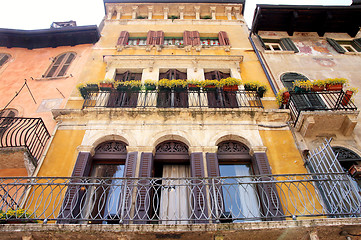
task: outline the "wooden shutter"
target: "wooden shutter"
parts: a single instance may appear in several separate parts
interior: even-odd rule
[[[166,108],[171,107],[171,91],[169,90],[161,90],[158,92],[157,99],[157,107]]]
[[[337,52],[342,54],[346,52],[337,42],[336,40],[330,38],[326,38],[327,41]]]
[[[227,33],[224,31],[220,31],[218,35],[218,37],[220,45],[226,45],[226,46],[230,45],[230,43]]]
[[[280,216],[284,216],[283,211],[277,189],[274,183],[265,183],[260,186],[263,190],[260,190],[259,192],[261,199],[261,205],[263,212],[263,216],[267,217],[268,220],[282,220]],[[270,166],[265,152],[260,153],[254,153],[254,157],[253,166],[257,174],[262,175],[270,175],[272,174]],[[264,181],[268,181],[272,179],[269,177],[262,177],[261,180]]]
[[[361,38],[357,38],[359,39],[355,39],[353,40],[353,44],[352,44],[355,49],[359,52],[361,52]],[[1,63],[0,65],[1,67]]]
[[[212,218],[215,218],[219,219],[222,215],[224,212],[223,194],[222,189],[221,183],[218,177],[220,177],[219,165],[218,158],[216,153],[206,153],[207,167],[208,173],[208,177],[214,178],[215,189],[213,189],[213,183],[211,182],[209,183],[210,187],[210,198],[211,206]],[[214,199],[217,199],[217,203],[215,203]],[[216,196],[213,195],[215,194]]]
[[[282,48],[283,49],[289,51],[294,51],[296,53],[300,51],[298,49],[290,38],[281,38],[280,40],[280,44]]]
[[[121,31],[120,35],[118,39],[117,44],[118,45],[122,46],[127,45],[129,37],[129,32],[125,31]]]
[[[10,57],[8,54],[0,54],[0,67],[6,63]]]
[[[264,49],[268,49],[267,48],[262,38],[263,37],[260,37],[257,33],[256,35],[261,45]]]
[[[137,192],[137,199],[135,209],[136,214],[134,218],[142,221],[135,221],[135,223],[142,224],[146,224],[148,219],[149,219],[150,209],[152,205],[151,201],[153,196],[152,187],[149,179],[139,180]],[[153,163],[153,153],[142,153],[141,156],[140,163],[139,178],[148,178],[152,177]]]
[[[63,54],[59,56],[54,60],[54,61],[50,67],[48,71],[45,75],[46,78],[51,77],[53,77],[56,71],[65,57],[66,55],[67,54]]]
[[[203,181],[199,180],[195,179],[196,180],[192,180],[193,186],[191,190],[192,194],[191,195],[193,199],[194,207],[194,212],[192,212],[191,218],[195,219],[196,224],[197,223],[206,223],[209,221],[203,220],[200,219],[207,219],[208,217],[207,197],[206,194],[206,186],[201,182]],[[191,156],[190,162],[191,168],[191,176],[197,178],[204,178],[205,176],[203,160],[203,155],[200,151],[196,153],[192,153]]]
[[[174,107],[184,108],[188,108],[188,92],[186,91],[182,92],[174,92]]]
[[[156,37],[156,32],[154,31],[148,31],[147,36],[146,45],[155,45],[156,43],[155,39]]]
[[[135,176],[136,165],[138,152],[129,152],[131,153],[127,153],[127,156],[125,164],[125,168],[123,176],[123,178],[127,178],[124,181],[123,188],[122,186],[121,192],[125,194],[122,196],[124,199],[124,209],[123,219],[130,219],[131,217],[132,196],[135,183],[135,180],[128,178],[134,178]],[[124,221],[124,223],[128,223],[128,221]],[[123,209],[119,209],[120,212]],[[119,216],[121,216],[121,213],[119,213]]]
[[[200,35],[198,31],[193,31],[191,32],[192,46],[197,46],[201,45],[200,39]]]
[[[154,45],[163,45],[164,43],[164,32],[162,31],[158,31],[155,33],[156,37]]]
[[[80,203],[85,201],[83,200],[85,190],[83,190],[81,185],[71,185],[73,184],[77,184],[81,183],[81,180],[76,178],[69,181],[70,184],[66,192],[60,212],[58,218],[60,219],[57,223],[69,223],[76,222],[76,218],[80,218]],[[80,177],[89,176],[92,158],[90,152],[79,152],[78,156],[73,170],[72,177]]]
[[[184,46],[188,45],[192,45],[192,42],[190,36],[191,38],[190,31],[184,31],[183,34],[183,42]]]
[[[224,107],[229,108],[238,108],[238,104],[236,96],[236,92],[227,91],[223,91],[222,98],[223,96],[223,99]]]
[[[73,53],[68,53],[66,57],[66,59],[61,69],[57,75],[58,77],[63,76],[64,76],[71,63],[74,59],[75,58],[75,54]]]
[[[176,79],[186,80],[187,78],[187,73],[182,72],[175,69],[174,70],[174,75]]]

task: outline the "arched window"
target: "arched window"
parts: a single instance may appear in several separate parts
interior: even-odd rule
[[[1,53],[0,54],[0,69],[11,57],[9,54]]]
[[[5,109],[1,111],[0,112],[0,117],[14,117],[18,116],[18,111],[15,109],[14,109],[8,108],[10,109]]]
[[[293,89],[293,82],[299,80],[308,80],[308,78],[301,74],[293,72],[287,72],[289,73],[285,73],[281,76],[281,80],[284,86],[284,87],[288,89],[288,91],[292,91]]]
[[[70,65],[75,58],[76,56],[76,54],[72,52],[68,52],[60,55],[55,58],[45,74],[42,76],[46,78],[57,77],[61,77],[65,75]]]

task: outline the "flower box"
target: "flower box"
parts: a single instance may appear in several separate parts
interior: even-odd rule
[[[105,91],[111,91],[112,88],[113,90],[113,83],[105,83],[101,82],[100,84],[99,82],[99,86],[100,90]]]
[[[197,85],[193,84],[188,84],[188,89],[192,91],[199,91],[200,89],[201,88]]]
[[[204,90],[207,91],[216,91],[216,85],[206,85],[205,87],[204,85]]]
[[[283,104],[287,104],[289,100],[290,96],[290,93],[288,92],[284,92],[283,95]]]
[[[359,165],[352,165],[348,172],[349,172],[349,173],[352,177],[359,178],[361,177],[361,166]]]
[[[166,87],[162,86],[159,86],[158,90],[159,88],[159,91],[165,92],[167,92],[171,91],[171,88]]]
[[[333,85],[329,84],[326,84],[326,90],[329,91],[338,91],[342,90],[343,84],[331,84]]]
[[[155,90],[156,89],[156,85],[152,84],[146,84],[144,85],[146,90],[149,91]]]
[[[176,92],[184,92],[188,89],[186,87],[176,86],[177,87],[173,87],[173,90]]]
[[[313,92],[317,92],[324,91],[325,87],[323,86],[321,86],[313,85],[312,90]]]
[[[248,84],[245,84],[244,87],[246,91],[257,91],[257,86],[253,86]]]
[[[346,91],[341,103],[343,106],[347,106],[353,94],[353,92],[348,90]]]
[[[238,85],[227,85],[229,86],[225,85],[227,86],[223,86],[223,90],[226,91],[237,91],[238,89]]]
[[[262,86],[258,87],[257,91],[257,95],[261,98],[263,98],[264,95],[267,90],[266,87]]]
[[[126,91],[130,91],[130,88],[132,87],[125,85],[118,85],[117,87],[117,91],[123,92]]]

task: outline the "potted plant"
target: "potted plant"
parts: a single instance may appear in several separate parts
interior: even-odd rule
[[[95,92],[99,91],[98,84],[94,83],[79,83],[77,86],[78,89],[80,93],[83,98],[84,99],[85,99],[89,92]]]
[[[313,86],[312,87],[312,91],[315,92],[324,91],[326,85],[326,81],[324,80],[316,80],[312,82]]]
[[[201,81],[201,85],[205,91],[215,91],[218,86],[219,82],[218,80],[203,80],[205,81]]]
[[[138,15],[140,16],[136,16],[136,19],[146,19],[146,17],[144,16]]]
[[[343,106],[347,106],[352,97],[353,96],[357,94],[358,90],[357,88],[351,88],[347,90],[346,89],[345,95],[344,95],[341,103]]]
[[[201,16],[201,19],[212,19],[212,17],[208,15],[204,15],[206,16]]]
[[[296,93],[305,92],[309,91],[312,87],[313,85],[311,81],[307,80],[306,81],[304,80],[296,80],[293,84],[294,90]]]
[[[159,90],[167,90],[174,89],[176,91],[184,91],[186,90],[187,82],[185,80],[179,79],[170,80],[168,79],[161,79],[160,81],[159,79],[158,85],[162,88]]]
[[[4,213],[1,209],[0,212],[0,223],[35,223],[38,221],[32,219],[35,215],[29,212],[25,211],[25,209],[19,208],[15,210],[11,209],[10,209],[5,212]]]
[[[263,97],[267,90],[267,87],[264,85],[260,85],[257,89],[257,93],[260,98],[264,98]]]
[[[330,78],[328,79],[326,79],[326,90],[331,91],[338,91],[342,90],[344,84],[346,84],[348,82],[347,79],[343,78],[333,78],[335,79]]]
[[[189,90],[194,91],[199,91],[201,86],[201,82],[198,80],[187,80],[188,88]]]
[[[109,79],[105,79],[107,80],[103,80],[99,82],[99,86],[100,90],[105,91],[112,91],[110,90],[114,88],[113,82],[115,82]]]
[[[283,89],[280,89],[276,96],[277,104],[278,102],[279,106],[286,105],[288,102],[290,97],[290,93],[289,92],[286,88],[281,88]]]
[[[170,18],[170,19],[174,20],[175,19],[179,19],[180,17],[175,15],[171,15]]]
[[[238,89],[238,85],[242,84],[241,83],[241,80],[239,79],[228,77],[229,78],[222,79],[220,80],[218,85],[223,87],[223,90],[226,91],[237,91]]]
[[[144,81],[145,90],[150,91],[155,90],[158,84],[159,83],[155,80],[152,80],[148,79]]]
[[[244,82],[244,87],[246,91],[257,91],[258,87],[259,87],[259,83],[257,82]]]

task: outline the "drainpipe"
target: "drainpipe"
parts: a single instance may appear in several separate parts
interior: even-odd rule
[[[277,91],[274,85],[270,75],[264,63],[263,59],[262,59],[258,50],[256,47],[251,35],[252,35],[252,32],[250,30],[249,39],[254,50],[261,65],[267,78],[272,89],[275,95],[277,94]]]

